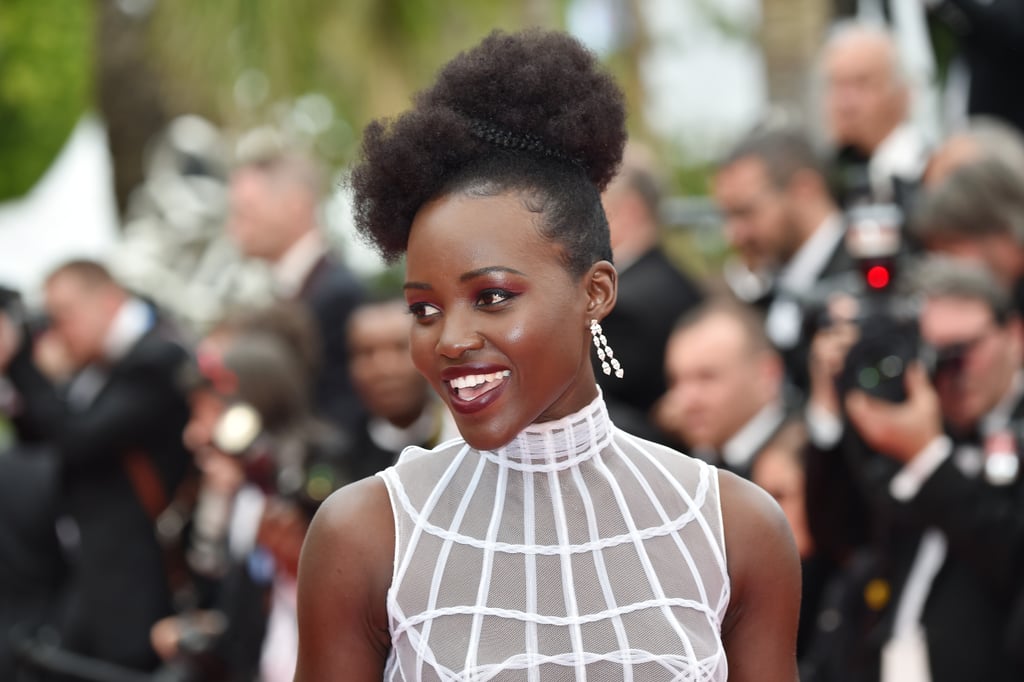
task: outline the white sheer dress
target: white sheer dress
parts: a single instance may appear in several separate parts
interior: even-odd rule
[[[396,537],[394,573],[387,603],[392,641],[385,681],[492,680],[533,682],[570,680],[658,682],[727,680],[727,663],[719,633],[730,596],[716,470],[708,464],[622,432],[611,423],[600,396],[586,408],[561,420],[533,425],[496,452],[475,450],[459,439],[430,450],[408,448],[397,465],[380,474],[387,484],[395,517]]]

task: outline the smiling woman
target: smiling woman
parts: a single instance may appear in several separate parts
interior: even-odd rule
[[[589,361],[587,335],[565,333],[566,320],[586,316],[584,306],[609,306],[613,298],[614,272],[605,260],[595,273],[598,299],[589,300],[585,290],[590,280],[577,278],[567,270],[559,250],[534,227],[521,197],[514,193],[489,196],[449,194],[427,203],[415,217],[409,239],[406,292],[416,321],[412,333],[413,358],[416,365],[448,403],[464,438],[478,448],[490,450],[504,445],[529,423],[558,419],[578,410],[597,396]]]
[[[414,363],[450,408],[462,437],[429,451],[410,447],[394,468],[341,490],[325,504],[310,529],[300,568],[298,680],[403,680],[794,680],[799,578],[797,557],[785,520],[772,500],[752,485],[687,456],[626,434],[610,421],[589,361],[591,330],[615,305],[617,279],[599,193],[615,173],[625,139],[621,93],[584,48],[564,34],[533,31],[514,35],[495,33],[445,66],[433,87],[417,97],[415,108],[389,124],[372,124],[364,134],[364,160],[354,173],[358,224],[388,258],[407,257],[406,299],[414,319],[410,342]]]

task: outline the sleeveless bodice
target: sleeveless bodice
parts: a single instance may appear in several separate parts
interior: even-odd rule
[[[578,680],[657,682],[663,680],[727,680],[727,664],[719,632],[730,596],[716,471],[705,463],[621,432],[610,421],[600,396],[585,409],[560,420],[532,425],[506,446],[494,452],[475,450],[459,439],[432,450],[408,449],[397,465],[383,472],[395,517],[396,536],[394,573],[387,603],[392,644],[385,675],[387,681],[521,680],[527,682]]]

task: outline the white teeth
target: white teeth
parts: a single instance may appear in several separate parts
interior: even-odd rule
[[[481,384],[510,376],[511,370],[504,370],[504,371],[486,374],[470,375],[455,378],[449,382],[452,387],[458,389],[471,388]]]

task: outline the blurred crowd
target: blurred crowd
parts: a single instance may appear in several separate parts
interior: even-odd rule
[[[963,103],[969,119],[934,141],[911,119],[911,86],[897,40],[885,24],[843,23],[829,36],[820,57],[823,87],[818,108],[829,142],[819,145],[802,126],[772,121],[756,126],[715,165],[711,189],[731,255],[710,278],[683,272],[665,249],[661,218],[665,180],[650,150],[632,143],[604,199],[619,278],[618,305],[602,326],[624,376],[594,366],[611,415],[618,427],[687,452],[761,485],[784,509],[802,558],[804,583],[798,650],[802,680],[819,681],[1024,680],[1024,487],[1019,470],[1024,428],[1024,106],[1000,79],[1024,48],[1024,13],[1001,1],[941,0],[922,4],[963,39],[963,67],[973,79]],[[182,119],[155,148],[149,176],[129,209],[124,243],[109,263],[69,260],[46,275],[41,309],[28,308],[15,291],[0,290],[0,411],[13,434],[0,462],[0,680],[291,680],[296,652],[295,599],[297,561],[306,528],[319,503],[338,487],[389,467],[406,445],[432,446],[458,435],[444,406],[413,366],[407,342],[411,318],[399,292],[372,291],[332,250],[319,213],[328,185],[317,161],[264,131],[223,154],[216,132],[197,119]],[[895,20],[889,3],[876,2],[877,17]]]

